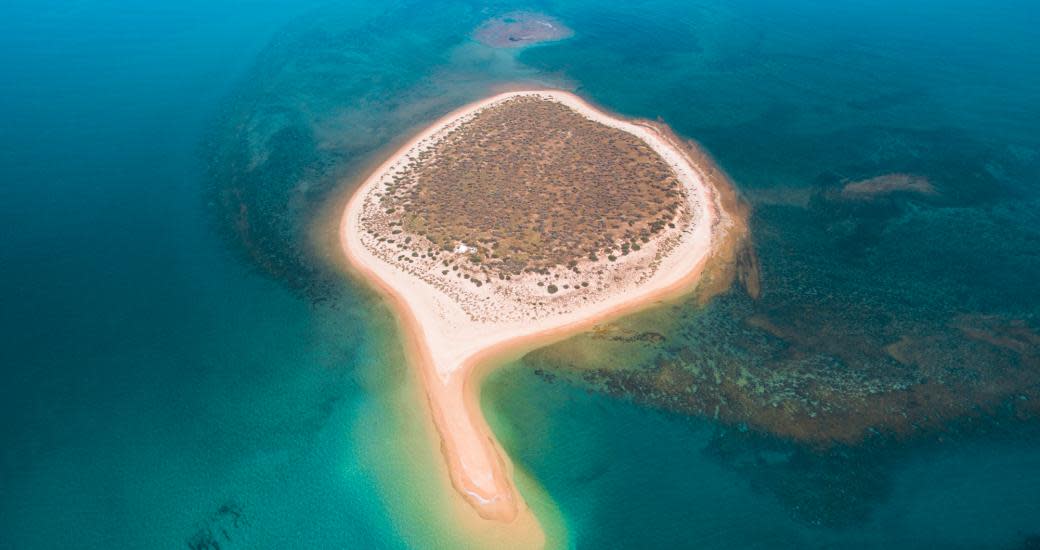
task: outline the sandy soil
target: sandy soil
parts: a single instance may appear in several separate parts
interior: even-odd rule
[[[469,105],[435,122],[398,150],[357,188],[344,210],[340,223],[340,243],[350,263],[391,300],[408,336],[409,355],[421,371],[431,411],[453,486],[483,519],[530,527],[533,517],[512,481],[512,465],[483,419],[478,400],[480,374],[503,357],[552,342],[597,324],[689,291],[695,285],[720,235],[728,231],[733,223],[705,175],[714,169],[697,165],[681,146],[653,124],[610,117],[571,93],[552,90],[506,92]],[[611,292],[597,294],[595,300],[575,300],[554,309],[534,308],[525,314],[522,303],[502,305],[518,311],[490,320],[486,315],[475,319],[455,298],[387,260],[366,245],[362,221],[366,200],[377,189],[384,176],[419,147],[462,118],[519,94],[534,94],[559,102],[593,120],[631,133],[645,141],[673,167],[686,192],[693,215],[677,240],[647,277],[621,280]]]

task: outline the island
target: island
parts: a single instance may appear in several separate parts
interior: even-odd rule
[[[390,300],[403,326],[417,368],[421,371],[429,406],[454,487],[483,519],[512,523],[526,507],[512,480],[512,465],[487,426],[478,403],[480,373],[509,354],[551,342],[693,289],[710,257],[739,221],[719,193],[717,172],[706,155],[696,156],[661,124],[610,116],[571,93],[555,90],[523,90],[503,93],[466,106],[433,123],[394,153],[354,190],[339,221],[339,241],[352,267]]]

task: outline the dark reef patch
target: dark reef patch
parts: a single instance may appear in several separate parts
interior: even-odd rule
[[[189,550],[220,550],[235,541],[235,532],[244,527],[249,526],[240,507],[234,503],[230,502],[223,505],[206,520],[192,536],[188,539],[186,543]]]
[[[838,528],[861,524],[867,520],[876,504],[886,499],[890,492],[890,472],[895,454],[883,444],[852,446],[839,445],[823,450],[814,449],[783,439],[742,429],[720,429],[714,434],[704,452],[725,467],[736,471],[746,478],[754,489],[772,494],[795,520],[811,525]]]
[[[520,68],[488,72],[485,59],[466,50],[471,31],[488,16],[480,8],[464,4],[450,4],[436,10],[370,7],[376,13],[358,18],[334,6],[314,11],[285,29],[263,50],[218,111],[201,148],[207,184],[204,194],[216,229],[234,251],[263,274],[282,283],[300,295],[316,301],[327,300],[342,277],[312,242],[312,225],[334,192],[340,191],[344,182],[360,177],[379,151],[406,136],[416,127],[486,94],[497,84],[525,80]],[[396,24],[401,17],[409,19],[408,27]],[[413,33],[416,27],[430,32]]]
[[[857,138],[845,131],[813,140],[816,153],[831,169],[803,178],[810,184],[785,196],[759,187],[752,176],[735,174],[754,210],[751,220],[757,255],[743,260],[759,268],[740,271],[759,276],[700,308],[697,297],[625,319],[525,356],[524,362],[544,372],[579,381],[599,390],[679,412],[708,417],[820,446],[855,445],[877,433],[908,437],[966,416],[983,416],[1008,406],[1019,419],[1034,418],[1040,410],[1040,284],[1040,222],[1037,199],[1024,194],[1024,182],[1037,172],[1036,159],[993,147],[956,133],[862,129]],[[857,155],[830,147],[845,140],[847,146],[882,153]],[[636,336],[641,334],[656,334],[652,343]]]
[[[203,148],[209,184],[205,194],[217,229],[237,252],[260,272],[279,281],[300,294],[316,300],[325,299],[337,276],[316,256],[308,241],[308,226],[342,178],[361,167],[365,157],[390,141],[402,121],[352,117],[355,105],[403,93],[435,63],[425,43],[410,44],[402,37],[394,37],[393,43],[414,46],[414,53],[397,72],[381,71],[368,58],[379,51],[380,36],[393,31],[392,14],[368,19],[360,28],[349,17],[333,10],[328,17],[308,17],[289,27],[263,51],[228,99],[213,124]],[[380,121],[389,132],[377,131]]]
[[[832,441],[826,444],[776,434],[754,428],[745,423],[702,423],[684,416],[689,412],[680,410],[680,415],[661,414],[662,418],[689,423],[690,430],[707,429],[702,446],[683,448],[681,444],[661,444],[673,452],[697,453],[746,480],[750,488],[774,499],[791,519],[806,526],[830,530],[859,529],[885,520],[874,515],[896,496],[898,485],[905,485],[907,473],[957,454],[967,445],[982,448],[1033,442],[1040,433],[1040,422],[1024,422],[1019,409],[1012,403],[1005,403],[984,415],[964,416],[945,422],[940,429],[917,430],[912,438],[873,429],[853,443]],[[566,402],[575,399],[573,389],[590,387],[586,381],[561,378],[550,371],[518,369],[513,374],[501,376],[495,383],[520,385],[522,380],[538,378],[554,387],[542,391]],[[538,430],[538,415],[525,409],[513,412],[519,423],[533,422]],[[695,465],[699,457],[685,456],[674,460]],[[632,399],[632,392],[623,391],[614,395],[625,401]],[[510,386],[508,391],[531,391]],[[529,453],[549,451],[526,449]]]
[[[303,224],[316,205],[310,204],[299,189],[309,181],[319,181],[324,175],[316,163],[319,157],[313,132],[303,121],[297,121],[273,130],[263,143],[263,151],[250,151],[248,145],[255,136],[242,136],[241,140],[232,138],[213,147],[209,166],[211,186],[207,190],[208,201],[218,227],[242,255],[262,272],[287,284],[291,289],[303,292],[316,298],[325,294],[323,273],[302,245],[305,228]]]
[[[1000,444],[1034,440],[1040,427],[1036,422],[1023,424],[1012,409],[1004,407],[983,418],[963,418],[947,423],[941,432],[930,432],[910,441],[874,433],[855,445],[837,444],[823,448],[749,429],[744,425],[717,428],[703,451],[724,467],[736,471],[746,478],[754,489],[771,494],[795,520],[810,525],[831,528],[844,528],[869,523],[876,507],[891,498],[895,475],[912,457],[937,459],[961,444]]]

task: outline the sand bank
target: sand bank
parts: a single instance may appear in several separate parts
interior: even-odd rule
[[[681,146],[653,124],[627,121],[607,115],[572,94],[559,91],[536,90],[503,93],[469,105],[435,122],[399,149],[357,188],[344,210],[340,224],[340,242],[351,264],[391,300],[408,337],[409,355],[422,374],[431,414],[438,432],[453,486],[483,519],[501,522],[527,524],[534,520],[512,481],[512,465],[483,419],[478,402],[479,369],[504,356],[558,340],[583,329],[683,293],[693,288],[717,241],[733,224],[706,175],[712,169],[697,165]],[[409,155],[466,117],[518,95],[534,95],[561,103],[593,121],[625,131],[643,140],[671,166],[685,190],[694,221],[680,232],[676,243],[663,258],[658,258],[652,275],[637,281],[622,281],[609,293],[598,295],[596,300],[573,303],[562,309],[523,311],[521,304],[502,305],[514,310],[494,320],[476,319],[449,295],[377,255],[365,243],[361,221],[366,199],[387,174],[409,160]]]

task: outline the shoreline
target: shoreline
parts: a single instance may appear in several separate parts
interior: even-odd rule
[[[391,302],[403,332],[409,362],[419,367],[427,401],[454,488],[482,519],[491,520],[526,533],[525,539],[544,539],[537,522],[513,483],[513,465],[489,429],[479,405],[479,385],[485,374],[511,356],[517,356],[530,349],[558,341],[590,327],[688,293],[700,280],[705,266],[713,256],[718,235],[735,223],[711,184],[713,171],[700,166],[669,131],[647,121],[630,121],[609,115],[573,94],[556,90],[509,91],[469,104],[438,119],[403,144],[353,191],[340,220],[339,243],[351,266]],[[665,271],[663,279],[593,305],[589,311],[579,311],[516,326],[490,326],[490,330],[445,334],[438,317],[444,312],[423,295],[437,291],[408,284],[407,276],[367,253],[359,238],[359,205],[380,176],[416,146],[460,118],[507,98],[525,94],[543,94],[598,122],[606,120],[646,141],[677,169],[688,168],[693,175],[683,182],[705,199],[698,204],[702,215],[698,238],[683,257],[684,263]]]

